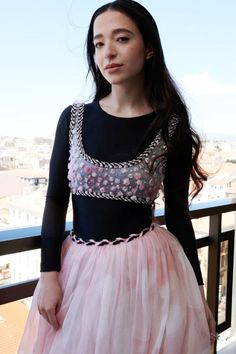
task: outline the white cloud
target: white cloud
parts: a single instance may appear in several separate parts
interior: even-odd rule
[[[208,72],[205,72],[200,74],[194,75],[186,75],[182,78],[181,82],[184,89],[186,93],[196,96],[209,95],[235,95],[236,93],[236,84],[225,84],[217,82],[212,78]]]

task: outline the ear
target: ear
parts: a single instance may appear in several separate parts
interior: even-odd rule
[[[146,51],[145,59],[147,60],[151,58],[152,58],[154,53],[152,49],[147,48]]]

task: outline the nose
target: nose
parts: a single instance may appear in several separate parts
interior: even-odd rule
[[[116,55],[116,50],[113,44],[112,46],[112,43],[107,43],[105,46],[105,58],[107,59],[111,59],[115,57]]]

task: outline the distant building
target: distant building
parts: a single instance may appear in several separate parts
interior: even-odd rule
[[[16,167],[16,159],[13,155],[4,153],[4,154],[0,156],[0,170],[8,170],[15,169]]]
[[[227,198],[231,198],[235,197],[236,193],[236,179],[232,180],[227,183],[227,192],[226,196]]]
[[[13,198],[9,203],[9,224],[13,227],[33,226],[40,225],[42,221],[42,214],[44,206],[45,200],[46,189],[41,187],[31,191],[31,193]],[[30,180],[33,181],[33,179]]]

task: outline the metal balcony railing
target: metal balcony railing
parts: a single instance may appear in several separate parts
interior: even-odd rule
[[[236,272],[236,258],[234,255],[234,245],[235,225],[225,231],[222,230],[222,214],[236,211],[236,199],[227,199],[198,204],[194,204],[190,209],[190,215],[192,219],[209,217],[209,229],[207,235],[197,240],[197,248],[208,247],[208,265],[207,288],[207,299],[210,307],[215,317],[217,324],[218,322],[219,288],[220,286],[220,266],[221,248],[222,242],[227,241],[228,245],[227,270],[226,313],[224,322],[217,325],[217,332],[220,333],[226,329],[233,326],[236,333],[236,330],[236,302],[236,275],[234,269]],[[32,250],[40,248],[40,227],[31,227],[27,228],[8,230],[0,232],[0,256],[19,252]],[[34,279],[14,284],[6,285],[0,287],[0,305],[32,296],[35,287],[37,283],[38,279]],[[164,224],[164,220],[163,211],[158,210],[158,219],[160,223]],[[71,229],[72,224],[67,222],[66,229],[66,234]],[[213,351],[216,353],[216,346]],[[234,317],[231,316],[234,312]],[[233,297],[233,291],[235,292]]]

